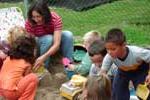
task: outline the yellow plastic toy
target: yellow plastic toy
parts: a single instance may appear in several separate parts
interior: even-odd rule
[[[44,68],[44,64],[37,69],[38,70],[33,70],[34,73],[38,76],[39,80],[40,80],[45,76],[48,71]]]
[[[80,95],[83,89],[83,87],[84,83],[88,80],[84,77],[79,75],[73,75],[70,81],[62,84],[62,85],[60,89],[60,95],[68,99],[69,100],[77,100],[77,99],[79,95],[79,93]]]
[[[144,84],[139,84],[136,91],[136,95],[142,99],[143,100],[147,100],[148,97],[150,92],[148,88],[147,89],[147,84],[146,83]]]

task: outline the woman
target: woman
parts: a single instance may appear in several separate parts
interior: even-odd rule
[[[44,2],[44,0],[39,0],[34,3],[33,3],[29,9],[28,14],[28,19],[26,22],[25,27],[27,31],[28,32],[29,32],[31,36],[33,36],[37,37],[37,43],[39,47],[40,55],[37,59],[35,63],[35,69],[38,69],[45,61],[45,65],[46,69],[48,69],[50,60],[50,56],[54,55],[59,49],[59,46],[64,57],[66,57],[71,60],[72,60],[73,48],[73,36],[71,32],[67,31],[62,31],[62,22],[61,17],[54,12],[50,12],[49,8],[48,7],[47,2]]]

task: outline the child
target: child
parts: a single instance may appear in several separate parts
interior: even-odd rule
[[[13,43],[17,38],[21,36],[25,36],[27,33],[24,27],[20,26],[16,26],[12,27],[9,31],[8,36],[8,42],[9,44],[13,44]]]
[[[111,100],[111,84],[109,79],[105,76],[101,74],[101,75],[96,76],[92,76],[88,77],[88,79],[86,83],[85,84],[85,88],[84,86],[83,92],[81,96],[82,99],[83,97],[83,100]]]
[[[132,81],[135,88],[136,89],[138,85],[139,84],[143,84],[145,81],[145,79],[148,74],[150,59],[150,50],[144,49],[136,46],[132,46],[126,45],[126,39],[124,34],[120,29],[114,28],[115,29],[111,29],[107,34],[105,40],[105,46],[108,52],[104,59],[102,64],[101,71],[103,73],[107,73],[107,72],[113,63],[118,67],[118,70],[114,79],[113,84],[113,100],[129,100],[130,98],[129,88],[128,87],[130,79]],[[150,100],[150,98],[147,99]]]
[[[64,57],[68,58],[71,62],[72,61],[73,47],[73,37],[72,32],[68,31],[62,31],[62,20],[60,16],[55,12],[54,11],[50,11],[48,7],[47,0],[36,0],[30,7],[28,13],[28,18],[25,24],[25,27],[28,33],[30,33],[31,36],[35,36],[37,38],[37,42],[39,49],[38,48],[39,54],[39,56],[36,61],[34,66],[35,70],[39,68],[44,62],[45,64],[45,68],[48,69],[49,69],[50,57],[53,55],[60,49]]]
[[[103,59],[107,52],[104,46],[104,42],[100,40],[97,40],[95,41],[90,45],[88,49],[88,53],[93,64],[92,65],[90,69],[89,76],[97,76],[99,74],[101,66],[101,64],[103,60]]]
[[[31,70],[35,60],[35,50],[36,44],[34,39],[29,37],[21,36],[20,38],[19,36],[13,44],[8,54],[8,56],[4,62],[0,73],[0,95],[7,99],[8,100],[34,100],[34,98],[38,82],[38,79],[36,75],[32,73],[31,74]]]
[[[81,74],[79,75],[87,76],[89,73],[90,68],[92,64],[92,62],[89,56],[88,51],[85,56],[83,58],[80,64],[78,65],[74,65],[72,64],[68,65],[68,68],[75,72],[76,73]],[[87,50],[88,50],[89,47],[92,42],[93,44],[93,41],[97,40],[101,40],[102,38],[100,35],[100,33],[96,31],[92,31],[88,32],[84,35],[83,39],[84,41],[84,45]]]
[[[3,63],[3,59],[4,61],[7,56],[8,50],[9,52],[10,47],[16,39],[20,36],[24,36],[26,33],[25,29],[21,26],[15,26],[11,28],[8,33],[8,39],[5,41],[0,41],[0,70]]]

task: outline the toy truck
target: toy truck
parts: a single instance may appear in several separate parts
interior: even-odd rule
[[[79,95],[79,93],[80,95],[83,89],[83,86],[85,83],[87,79],[85,77],[78,75],[73,75],[70,81],[67,82],[62,84],[61,88],[60,89],[60,95],[64,97],[69,100],[77,100],[77,99]]]

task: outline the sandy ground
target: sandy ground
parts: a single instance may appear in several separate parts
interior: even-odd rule
[[[36,100],[66,100],[65,98],[61,97],[59,93],[59,89],[62,83],[64,83],[66,81],[66,77],[64,73],[62,72],[54,74],[50,74],[49,72],[46,72],[45,76],[40,80],[36,94],[35,99]],[[4,98],[0,97],[0,100],[5,100]]]
[[[59,93],[59,89],[62,83],[64,83],[66,81],[66,77],[64,73],[60,72],[62,73],[57,73],[53,75],[47,72],[44,77],[40,80],[38,88],[36,95],[35,100],[66,100],[65,98],[61,97]]]
[[[59,93],[59,89],[61,86],[61,84],[67,81],[66,75],[64,71],[64,68],[59,60],[57,61],[53,61],[55,62],[50,65],[49,73],[48,71],[44,73],[44,77],[40,80],[36,94],[35,100],[66,100],[65,98],[61,97]]]

